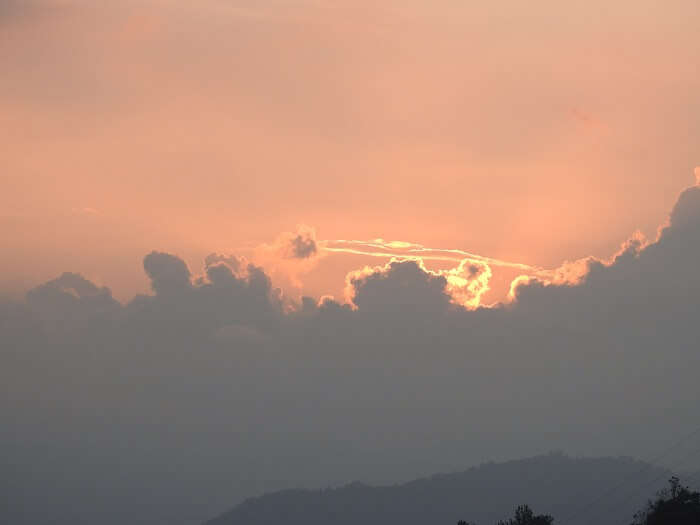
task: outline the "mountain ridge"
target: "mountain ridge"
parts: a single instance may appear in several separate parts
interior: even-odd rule
[[[498,463],[488,462],[460,472],[438,474],[395,485],[373,486],[356,481],[336,488],[283,490],[248,499],[219,516],[207,521],[202,525],[266,525],[283,521],[288,525],[353,524],[374,525],[442,523],[453,524],[462,519],[482,525],[493,523],[508,516],[517,505],[527,503],[537,511],[553,515],[556,523],[571,525],[587,523],[593,518],[598,525],[622,525],[631,521],[633,514],[674,474],[669,470],[628,457],[586,458],[573,458],[560,453]],[[594,508],[586,506],[593,502],[597,503]]]

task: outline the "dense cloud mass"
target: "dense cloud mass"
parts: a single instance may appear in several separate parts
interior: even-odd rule
[[[447,281],[443,276],[431,275],[421,263],[412,260],[404,261],[395,260],[389,263],[383,268],[378,268],[350,276],[348,282],[350,287],[353,303],[364,312],[381,314],[395,311],[397,305],[401,305],[402,314],[428,314],[442,313],[448,309],[450,304],[450,297],[446,291]]]
[[[578,283],[524,279],[513,289],[514,301],[491,308],[466,309],[454,296],[488,268],[464,267],[460,277],[427,270],[418,260],[398,260],[348,276],[352,305],[306,298],[298,304],[287,301],[263,269],[237,257],[211,254],[202,275],[194,275],[178,256],[152,251],[143,261],[154,294],[138,296],[124,306],[113,299],[109,289],[97,286],[79,275],[67,273],[28,292],[25,303],[0,303],[2,414],[5,430],[0,436],[9,502],[4,510],[13,523],[46,522],[46,515],[61,517],[57,523],[193,523],[231,506],[237,499],[267,489],[293,485],[317,485],[358,479],[383,483],[493,458],[519,456],[561,447],[573,453],[648,455],[694,426],[700,394],[697,320],[700,314],[700,186],[684,190],[657,240],[647,243],[634,237],[608,263],[590,259]],[[291,241],[299,257],[311,253],[308,243]],[[137,501],[127,510],[121,501]]]
[[[492,274],[488,265],[464,259],[455,269],[433,271],[428,270],[420,258],[410,257],[395,257],[386,265],[372,268],[368,267],[348,274],[346,294],[349,300],[356,306],[367,312],[374,308],[387,312],[396,310],[396,305],[401,305],[401,315],[410,313],[433,314],[451,309],[454,305],[467,308],[478,306],[481,297],[488,289],[489,280]]]

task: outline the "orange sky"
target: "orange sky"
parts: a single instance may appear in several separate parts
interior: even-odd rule
[[[110,287],[122,301],[147,287],[140,260],[152,248],[177,253],[197,272],[205,255],[214,251],[260,256],[259,246],[304,223],[314,228],[319,240],[384,238],[418,243],[434,248],[463,250],[495,258],[549,268],[588,255],[607,257],[637,228],[651,237],[700,162],[700,49],[696,44],[700,5],[696,0],[606,2],[524,2],[390,1],[384,2],[277,0],[267,2],[148,0],[113,3],[77,0],[9,0],[0,7],[0,291],[16,293],[69,269]],[[381,260],[335,253],[301,269],[260,257],[292,294],[341,295],[346,272]]]

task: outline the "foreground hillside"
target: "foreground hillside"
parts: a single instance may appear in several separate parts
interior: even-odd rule
[[[493,523],[510,515],[518,504],[527,503],[537,510],[554,516],[559,523],[573,524],[622,525],[630,522],[633,515],[655,491],[664,486],[672,472],[627,458],[573,459],[557,453],[523,460],[486,464],[458,473],[439,475],[390,487],[376,487],[355,483],[340,488],[320,490],[287,490],[248,500],[222,515],[209,521],[205,525],[331,525],[453,524],[462,519],[482,525]]]

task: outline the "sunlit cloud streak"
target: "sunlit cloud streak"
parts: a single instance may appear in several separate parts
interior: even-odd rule
[[[334,253],[344,253],[385,258],[418,258],[422,260],[468,262],[485,264],[492,266],[517,269],[541,277],[550,277],[554,276],[555,271],[524,263],[501,260],[458,249],[431,248],[417,243],[402,241],[387,241],[380,238],[370,240],[349,240],[343,239],[318,241],[319,250]]]

